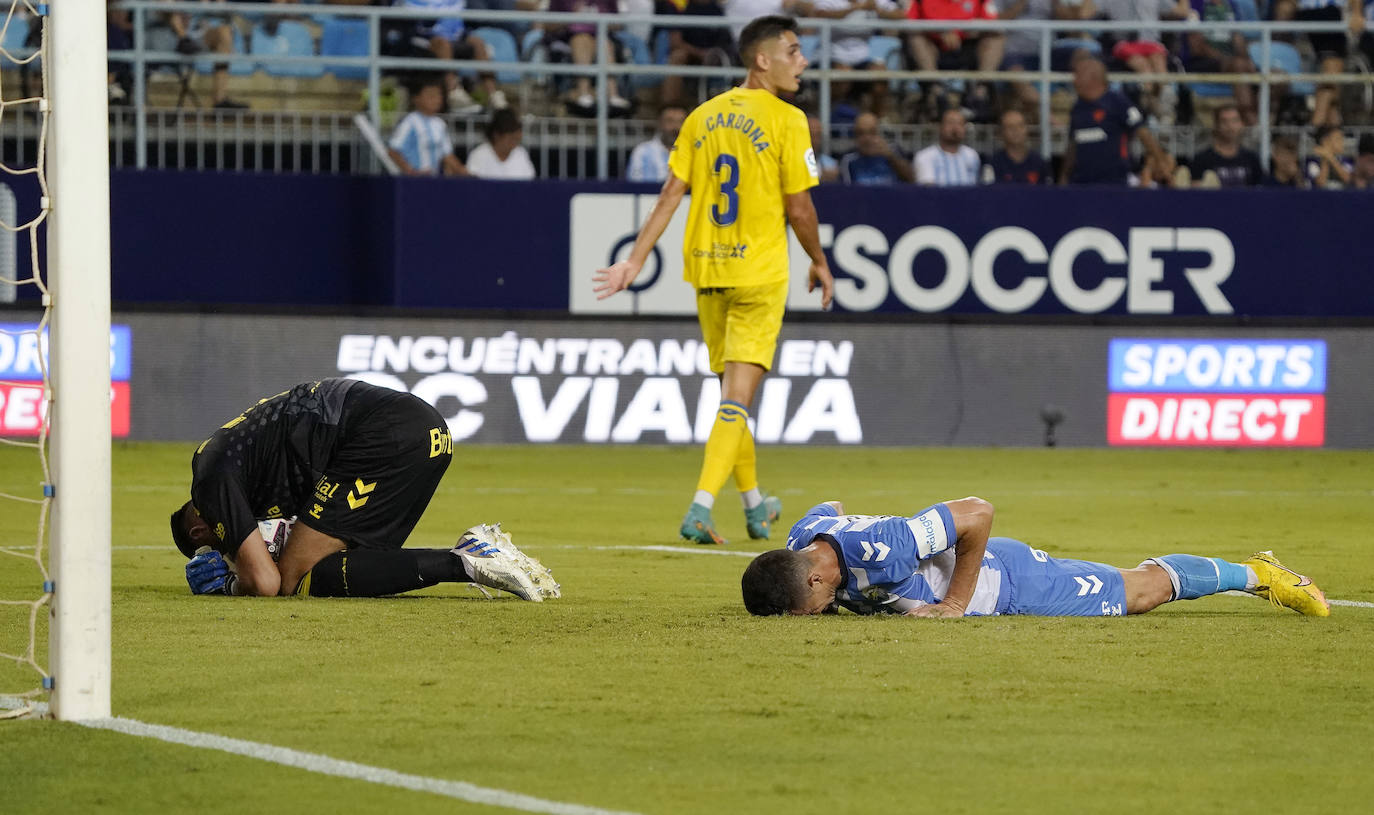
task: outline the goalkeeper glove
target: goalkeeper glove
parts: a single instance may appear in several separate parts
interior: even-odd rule
[[[236,576],[230,570],[222,555],[208,547],[202,547],[192,559],[187,563],[185,568],[187,581],[193,594],[219,594],[230,595],[237,580]]]

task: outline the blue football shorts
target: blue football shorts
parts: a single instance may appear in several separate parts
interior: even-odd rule
[[[987,547],[1001,563],[1004,577],[1010,585],[1005,608],[999,609],[999,613],[1044,616],[1120,616],[1126,614],[1126,601],[1123,576],[1118,568],[1095,562],[1055,558],[1022,542],[1007,538],[991,538]]]

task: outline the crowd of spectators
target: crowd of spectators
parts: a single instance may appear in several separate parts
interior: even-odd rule
[[[1038,32],[963,29],[964,21],[1002,19],[1079,21],[1101,19],[1137,24],[1128,32],[1059,32],[1052,41],[1051,70],[1073,70],[1076,99],[1067,114],[1067,150],[1056,168],[1029,146],[1028,132],[1039,124],[1038,85],[1022,81],[830,81],[833,121],[812,118],[813,140],[822,143],[829,127],[849,149],[819,157],[824,180],[851,184],[1116,183],[1234,187],[1265,183],[1328,188],[1369,186],[1371,138],[1360,138],[1356,159],[1346,150],[1341,85],[1321,83],[1301,98],[1276,84],[1272,122],[1260,123],[1255,86],[1239,81],[1230,87],[1231,99],[1213,110],[1212,143],[1195,156],[1170,156],[1154,135],[1155,126],[1193,121],[1189,85],[1158,80],[1168,73],[1244,73],[1256,71],[1251,39],[1239,31],[1210,28],[1180,33],[1157,29],[1158,20],[1185,19],[1222,23],[1239,20],[1345,21],[1347,31],[1276,35],[1277,43],[1298,48],[1322,74],[1353,70],[1351,60],[1374,60],[1374,37],[1365,28],[1374,0],[1220,0],[1011,0],[1000,5],[992,0],[333,0],[334,5],[385,5],[432,12],[435,17],[384,19],[379,50],[389,56],[490,61],[491,47],[461,17],[466,10],[514,10],[720,18],[720,26],[613,26],[606,53],[596,54],[595,25],[483,21],[479,26],[504,28],[519,40],[524,59],[537,47],[548,61],[615,64],[632,59],[626,40],[640,35],[655,62],[674,66],[734,64],[734,39],[746,21],[762,14],[782,13],[863,24],[835,31],[828,57],[833,69],[1032,71],[1041,68]],[[534,168],[520,143],[520,120],[493,71],[400,72],[398,79],[410,89],[412,111],[396,128],[391,151],[413,172],[530,177]],[[614,74],[606,84],[609,114],[628,117],[639,107],[658,104],[658,133],[633,149],[622,175],[635,180],[661,181],[670,144],[688,110],[722,85],[673,75],[637,93]],[[215,57],[236,47],[232,0],[202,0],[206,13],[151,13],[148,48]],[[472,152],[487,164],[480,173],[458,160],[435,128],[443,113],[488,116],[488,141]],[[1276,138],[1268,168],[1245,145],[1245,134],[1271,124],[1310,125],[1312,146],[1299,158],[1295,145]],[[595,116],[598,106],[591,76],[576,76],[556,82],[556,98],[570,115]],[[897,123],[928,123],[937,132],[933,143],[904,150],[882,128]],[[209,105],[232,109],[246,106],[228,95],[228,64],[214,62]],[[969,125],[996,128],[1002,147],[984,158],[965,142]],[[128,48],[133,38],[129,13],[116,7],[110,10],[110,46]],[[902,32],[886,27],[899,19],[950,21],[949,30]],[[126,96],[127,69],[111,64],[111,97]],[[818,94],[814,82],[804,86],[796,103],[814,111]],[[876,47],[900,33],[895,51]],[[1152,75],[1132,83],[1132,73]],[[254,24],[272,27],[275,17]]]

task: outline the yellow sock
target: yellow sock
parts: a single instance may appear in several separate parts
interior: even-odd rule
[[[722,401],[704,450],[704,458],[697,489],[716,495],[736,466],[744,438],[750,438],[747,424],[748,412],[744,406],[730,401]],[[748,445],[751,451],[753,446],[751,438]]]
[[[737,489],[742,493],[746,493],[758,486],[755,446],[754,441],[746,423],[739,444],[736,460],[733,470],[733,474]]]

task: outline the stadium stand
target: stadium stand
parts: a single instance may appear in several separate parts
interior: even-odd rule
[[[320,55],[325,56],[354,57],[365,57],[369,55],[369,23],[364,20],[354,20],[325,17],[321,22]],[[334,65],[326,64],[324,70],[341,79],[366,80],[368,73],[367,68],[358,66]]]
[[[295,57],[308,57],[316,55],[314,38],[305,24],[290,20],[282,20],[274,24],[264,21],[254,26],[250,42],[250,54]],[[271,76],[314,78],[324,75],[324,66],[318,63],[307,63],[263,61],[262,68]]]

